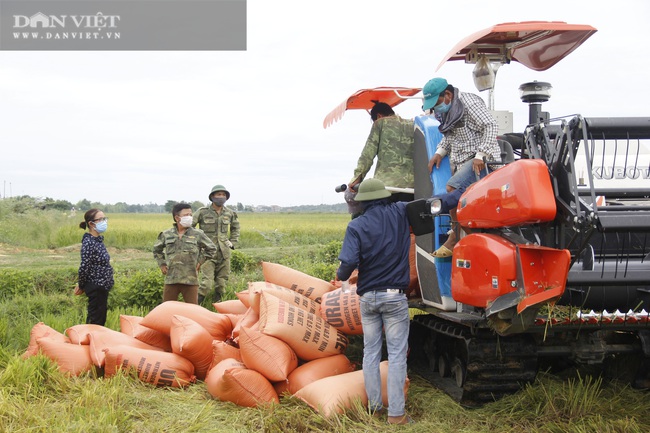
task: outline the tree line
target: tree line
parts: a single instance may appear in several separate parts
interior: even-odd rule
[[[30,209],[51,210],[57,210],[65,212],[77,211],[84,212],[92,208],[98,208],[107,213],[170,213],[175,203],[190,203],[194,212],[207,204],[199,201],[183,201],[169,200],[164,204],[151,203],[143,204],[130,204],[123,202],[119,202],[112,204],[91,201],[87,199],[82,199],[75,203],[65,200],[60,200],[47,197],[43,198],[25,195],[2,199],[5,204],[4,208],[9,207],[13,212],[22,213]],[[347,205],[343,203],[339,204],[303,205],[287,207],[273,206],[261,206],[245,205],[238,201],[235,205],[228,205],[228,207],[239,212],[306,212],[343,213],[347,212]]]

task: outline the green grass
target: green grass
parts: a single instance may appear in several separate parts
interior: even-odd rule
[[[293,397],[284,397],[278,406],[252,409],[214,400],[203,383],[199,382],[183,390],[154,388],[125,373],[103,379],[101,371],[72,378],[58,372],[54,363],[40,355],[24,360],[19,357],[28,345],[30,328],[40,321],[61,332],[71,326],[85,322],[86,298],[71,296],[79,258],[78,242],[83,231],[74,229],[68,245],[49,247],[42,239],[31,246],[20,242],[0,245],[0,432],[17,432],[347,432],[523,432],[555,433],[650,432],[650,401],[648,394],[621,384],[583,375],[571,374],[562,377],[541,373],[535,382],[513,395],[477,409],[465,409],[419,376],[411,374],[407,408],[417,424],[401,427],[387,426],[385,420],[371,417],[360,406],[332,419],[324,419],[305,404]],[[248,281],[262,281],[260,260],[276,262],[328,280],[336,268],[336,256],[349,217],[345,215],[241,215],[243,239],[247,233],[248,239],[237,252],[228,286],[227,299],[235,299],[234,293],[247,287]],[[137,242],[147,239],[169,224],[167,215],[125,215],[110,215],[109,230],[115,232],[114,244],[109,246],[116,273],[116,286],[110,295],[107,327],[119,330],[119,314],[143,316],[160,301],[162,279],[147,246],[121,247],[129,243],[129,230],[140,230],[149,233]],[[356,362],[361,362],[361,339],[352,339],[346,354]],[[6,232],[20,230],[6,226],[6,216],[0,216],[0,224]],[[62,215],[53,215],[44,224],[60,224]]]

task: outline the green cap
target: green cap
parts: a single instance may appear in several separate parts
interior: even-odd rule
[[[385,189],[385,185],[382,181],[378,179],[371,178],[365,180],[359,185],[358,192],[354,198],[355,201],[367,201],[380,199],[390,197],[391,193]]]
[[[227,200],[228,199],[230,198],[230,194],[228,190],[222,185],[215,185],[212,189],[209,195],[209,201],[211,198],[213,193],[214,194],[216,192],[221,191],[225,192]]]
[[[423,110],[425,111],[429,110],[434,107],[441,93],[447,88],[448,84],[447,80],[443,78],[433,78],[427,82],[423,88],[422,92],[424,97]]]

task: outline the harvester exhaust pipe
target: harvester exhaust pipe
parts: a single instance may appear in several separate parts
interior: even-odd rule
[[[530,125],[548,121],[549,117],[548,113],[542,111],[541,104],[549,100],[551,95],[551,91],[552,87],[550,83],[534,81],[520,85],[519,89],[522,102],[529,104],[529,123]]]

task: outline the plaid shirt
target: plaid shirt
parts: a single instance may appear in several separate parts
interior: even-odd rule
[[[470,93],[458,92],[459,98],[464,106],[464,112],[462,117],[451,130],[446,133],[438,145],[436,152],[443,156],[449,154],[452,166],[456,167],[473,158],[481,158],[485,157],[489,160],[500,160],[500,149],[496,139],[498,132],[498,124],[487,108],[482,98]]]

